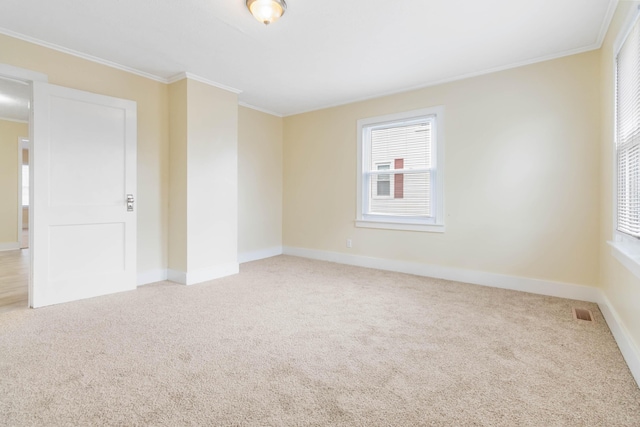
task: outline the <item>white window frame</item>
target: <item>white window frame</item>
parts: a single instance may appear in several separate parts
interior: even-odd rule
[[[360,227],[431,232],[445,232],[444,218],[445,214],[444,203],[444,106],[435,106],[428,108],[362,119],[357,121],[357,208],[355,226]],[[372,214],[368,213],[368,187],[370,183],[371,171],[363,169],[367,164],[370,154],[370,131],[372,127],[388,125],[397,122],[430,118],[434,125],[432,129],[432,165],[430,169],[431,175],[431,217],[427,218],[419,217],[410,217]],[[397,171],[392,168],[388,173],[392,174]],[[390,192],[393,196],[393,187]],[[365,135],[368,130],[369,135]]]
[[[618,231],[617,221],[618,217],[618,207],[617,203],[618,187],[618,163],[617,140],[617,58],[620,50],[640,17],[640,8],[632,8],[614,44],[613,55],[612,59],[614,72],[613,74],[614,102],[613,132],[612,157],[613,184],[612,203],[613,222],[612,226],[613,232],[612,240],[608,242],[612,249],[612,255],[637,277],[640,278],[640,239]]]

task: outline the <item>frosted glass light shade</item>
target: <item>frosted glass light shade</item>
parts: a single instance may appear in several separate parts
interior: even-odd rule
[[[285,0],[247,0],[246,2],[247,6],[254,17],[259,21],[267,25],[274,22],[282,16],[286,10],[286,5]]]

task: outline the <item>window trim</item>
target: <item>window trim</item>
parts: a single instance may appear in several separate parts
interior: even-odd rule
[[[445,163],[444,150],[444,119],[445,115],[444,106],[435,106],[426,108],[357,120],[357,186],[356,227],[379,228],[385,229],[432,232],[445,232],[444,218],[445,214],[444,203],[444,167]],[[369,214],[365,214],[364,210],[368,205],[368,197],[364,187],[365,181],[363,168],[367,152],[364,146],[365,140],[365,131],[374,125],[379,126],[408,120],[432,117],[435,125],[432,131],[432,143],[433,160],[435,160],[435,171],[433,166],[429,169],[432,180],[436,184],[431,187],[432,195],[431,205],[432,209],[432,217],[427,219],[411,217]]]
[[[640,17],[640,7],[631,9],[614,43],[613,49],[612,66],[614,71],[612,85],[614,92],[614,106],[612,145],[612,169],[613,173],[612,186],[612,240],[607,242],[611,247],[611,255],[619,261],[624,266],[638,278],[640,278],[640,239],[618,231],[618,202],[617,198],[618,192],[618,173],[617,122],[617,57],[624,43],[627,39]]]

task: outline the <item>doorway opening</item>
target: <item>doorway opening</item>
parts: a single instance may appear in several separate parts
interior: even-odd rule
[[[0,207],[0,312],[26,308],[28,305],[30,260],[29,239],[29,153],[31,86],[28,82],[0,76],[0,172],[0,196],[4,202]]]

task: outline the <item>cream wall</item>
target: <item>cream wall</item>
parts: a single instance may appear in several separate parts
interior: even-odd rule
[[[111,96],[137,101],[138,133],[137,145],[138,171],[138,193],[136,199],[136,206],[138,210],[138,273],[160,276],[167,266],[168,250],[167,238],[168,216],[168,85],[50,49],[0,34],[0,62],[46,74],[50,83]]]
[[[188,272],[221,267],[228,267],[237,273],[238,217],[238,108],[237,94],[195,81],[187,80],[187,131],[188,135],[187,158],[187,233]]]
[[[598,51],[582,54],[386,97],[288,117],[284,121],[284,187],[283,240],[285,247],[296,247],[473,270],[586,285],[598,285],[599,175],[599,134],[597,130],[600,118],[599,61]],[[445,107],[445,234],[356,228],[356,120],[364,118],[440,105]],[[346,249],[346,238],[353,239],[353,249]]]
[[[18,228],[18,137],[29,137],[28,124],[4,120],[0,120],[0,202],[0,244],[0,248],[3,244],[12,243],[20,242]]]
[[[169,192],[171,196],[169,200],[169,224],[168,228],[169,242],[169,253],[168,268],[178,271],[187,272],[187,142],[187,80],[183,79],[169,85],[169,129],[170,133],[169,164]]]
[[[237,94],[190,79],[184,79],[170,85],[170,192],[169,215],[169,278],[180,283],[193,284],[232,274],[237,273],[238,207],[238,109]]]
[[[239,185],[238,206],[239,214],[238,218],[239,224],[238,249],[239,254],[247,254],[266,250],[272,248],[282,247],[282,210],[283,172],[282,168],[283,144],[283,119],[272,115],[244,107],[238,107],[238,151],[239,161],[238,165]]]
[[[615,172],[613,167],[615,96],[614,44],[629,13],[638,8],[639,2],[624,1],[619,4],[601,50],[601,71],[602,109],[601,116],[602,128],[600,154],[601,194],[600,248],[601,282],[604,288],[604,292],[610,303],[617,313],[635,349],[636,357],[640,357],[640,280],[615,259],[611,253],[611,249],[606,242],[613,239],[613,180]]]

